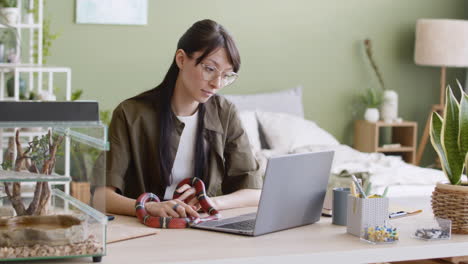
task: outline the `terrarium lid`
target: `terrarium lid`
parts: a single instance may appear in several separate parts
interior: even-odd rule
[[[0,115],[0,122],[91,122],[99,122],[99,109],[97,101],[2,101],[0,104],[0,113],[7,113],[9,114]]]
[[[40,174],[28,172],[20,172],[12,171],[0,170],[0,182],[47,182],[51,181],[56,182],[67,182],[71,180],[72,179],[68,176],[56,175],[50,175]]]

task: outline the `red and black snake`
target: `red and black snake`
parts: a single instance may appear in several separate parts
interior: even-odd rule
[[[203,181],[198,178],[195,177],[191,178],[187,178],[181,181],[176,188],[176,190],[185,184],[187,184],[195,188],[196,192],[195,194],[204,212],[208,213],[210,215],[204,218],[186,217],[187,218],[164,217],[151,216],[147,212],[145,206],[146,202],[160,202],[160,199],[154,193],[144,193],[140,195],[136,201],[135,207],[137,216],[140,221],[147,226],[157,228],[186,228],[203,221],[216,220],[220,218],[220,214],[209,202],[206,198],[206,193]],[[172,199],[177,199],[182,194],[175,191]],[[194,196],[192,195],[185,199],[183,202],[188,203]]]

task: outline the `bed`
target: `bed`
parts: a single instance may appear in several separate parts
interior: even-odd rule
[[[223,95],[237,106],[242,123],[249,137],[252,149],[264,172],[268,158],[277,155],[312,151],[335,150],[335,155],[332,167],[327,196],[327,201],[329,202],[331,188],[339,186],[349,186],[350,178],[345,176],[354,173],[365,176],[370,185],[369,189],[373,193],[381,194],[388,185],[388,197],[430,196],[437,182],[447,180],[441,170],[424,168],[405,163],[399,156],[389,156],[379,153],[363,153],[339,142],[335,137],[323,129],[313,121],[305,120],[302,101],[302,87],[295,88],[278,92],[247,95]]]

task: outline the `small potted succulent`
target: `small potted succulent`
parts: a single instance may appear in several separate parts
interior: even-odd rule
[[[442,168],[449,181],[448,183],[438,183],[436,186],[432,196],[432,206],[434,214],[437,217],[452,220],[452,232],[459,234],[468,234],[468,182],[462,182],[463,170],[467,168],[468,138],[468,95],[464,92],[462,87],[457,80],[461,95],[460,103],[458,102],[449,85],[446,91],[446,103],[442,117],[436,112],[432,113],[430,133],[431,142],[441,161]]]
[[[379,90],[371,87],[367,89],[366,89],[362,95],[361,96],[362,103],[365,105],[366,109],[364,115],[364,119],[370,122],[376,122],[380,119],[379,108],[382,103],[382,92]]]
[[[15,25],[18,23],[19,11],[16,0],[0,0],[0,15],[6,24],[11,25]]]

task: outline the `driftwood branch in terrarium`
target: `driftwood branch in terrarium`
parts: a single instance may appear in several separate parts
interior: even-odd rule
[[[14,158],[14,150],[15,146],[14,139],[9,137],[8,146],[6,150],[6,153],[4,162],[2,164],[2,168],[3,170],[7,170],[11,169]],[[7,182],[4,182],[5,191],[8,197],[11,197],[10,186],[11,184]]]
[[[26,215],[27,213],[21,197],[21,187],[20,182],[13,182],[12,184],[8,183],[5,183],[5,188],[8,199],[11,201],[13,207],[18,215]],[[27,157],[27,153],[31,150],[28,148],[24,153],[21,146],[19,139],[19,131],[16,131],[15,138],[15,143],[9,142],[8,150],[7,161],[9,164],[13,164],[13,155],[9,155],[13,153],[14,153],[14,147],[16,146],[17,153],[17,158],[16,158],[14,170],[19,171],[22,169],[23,163]],[[10,185],[12,185],[12,191],[10,191]]]
[[[50,129],[47,135],[40,138],[35,137],[33,141],[28,144],[28,148],[23,152],[20,140],[19,130],[16,130],[14,143],[10,142],[7,152],[7,160],[1,165],[5,171],[12,164],[14,155],[9,155],[10,153],[14,153],[14,149],[16,146],[17,155],[14,168],[14,171],[19,172],[24,169],[26,169],[30,172],[51,175],[55,165],[55,160],[58,149],[63,140],[63,136],[52,137]],[[38,181],[35,188],[33,200],[26,210],[21,198],[21,187],[20,182],[13,182],[14,183],[6,182],[4,184],[6,194],[18,216],[25,215],[40,215],[45,213],[45,209],[49,199],[50,199],[50,189],[47,181]],[[10,188],[12,184],[12,191]]]
[[[15,163],[15,171],[20,171],[26,166],[26,162],[29,158],[27,155],[31,150],[30,146],[23,152],[19,138],[19,130],[17,130],[15,136],[16,149],[18,154]],[[19,209],[16,214],[21,215],[27,214],[26,210],[25,212],[25,207],[22,201],[21,194],[21,183],[19,182],[14,182],[13,185],[13,194],[12,194],[15,201],[16,205]],[[19,211],[21,212],[19,214],[18,211]]]
[[[50,197],[50,190],[49,186],[47,182],[37,182],[34,194],[33,200],[29,206],[27,210],[28,214],[33,215],[40,215],[45,213],[45,208],[48,201]],[[48,146],[48,156],[47,152],[43,153],[45,157],[41,172],[42,174],[51,175],[53,171],[55,165],[55,161],[57,150],[59,146],[63,140],[63,135],[54,140],[49,129],[49,131],[46,138],[43,137],[42,140],[46,139],[48,144],[43,144]],[[39,143],[40,146],[40,140]]]
[[[37,207],[38,208],[40,204],[40,200],[42,197],[44,182],[37,182],[36,185],[34,192],[34,196],[33,199],[28,207],[27,212],[28,215],[37,215],[38,213]],[[46,182],[45,182],[46,184],[48,183]]]

